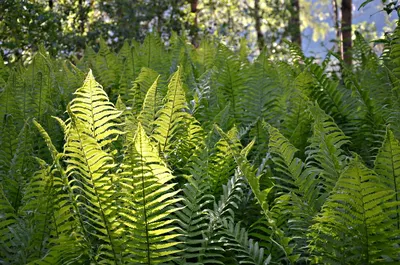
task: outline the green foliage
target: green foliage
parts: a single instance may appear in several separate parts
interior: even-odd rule
[[[119,52],[113,52],[102,40],[98,53],[88,47],[84,56],[71,63],[54,59],[42,48],[27,66],[0,66],[0,263],[5,264],[318,264],[396,264],[400,262],[399,241],[399,172],[400,165],[398,83],[395,39],[387,42],[387,50],[391,56],[381,59],[374,55],[364,39],[358,34],[355,44],[353,68],[343,65],[339,76],[329,70],[330,56],[321,66],[290,44],[291,62],[271,61],[264,51],[253,64],[245,59],[246,49],[237,54],[213,40],[205,40],[195,49],[182,38],[175,36],[167,49],[158,36],[150,35],[143,44],[126,42]]]

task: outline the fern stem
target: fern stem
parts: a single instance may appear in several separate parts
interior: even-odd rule
[[[115,262],[117,262],[117,257],[113,240],[111,236],[111,232],[109,228],[109,225],[102,206],[102,202],[99,195],[93,178],[92,171],[90,164],[87,158],[88,156],[82,144],[84,141],[81,136],[81,134],[77,128],[75,123],[73,123],[75,126],[79,140],[80,147],[84,155],[85,161],[88,168],[88,172],[90,177],[91,185],[95,194],[100,210],[102,220],[104,224],[105,228],[107,232],[107,236],[110,242],[111,247]]]
[[[151,265],[150,252],[149,232],[148,231],[147,211],[146,206],[147,205],[145,189],[145,183],[144,176],[145,172],[143,163],[144,159],[142,154],[142,150],[141,149],[140,155],[142,163],[141,164],[141,174],[142,190],[143,206],[143,210],[145,226],[146,241],[147,257],[147,264],[150,265]]]
[[[391,162],[391,167],[393,174],[392,172],[394,179],[393,177],[394,188],[395,192],[396,202],[399,202],[399,194],[397,186],[395,171],[395,167],[393,159],[395,155],[391,154],[392,157]],[[399,205],[398,203],[396,207],[397,225],[397,229],[400,229],[400,222]],[[392,142],[392,141],[388,140],[389,144],[391,153],[393,153]]]

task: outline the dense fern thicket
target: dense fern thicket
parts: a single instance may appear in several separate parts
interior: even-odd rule
[[[52,59],[42,47],[29,65],[7,66],[0,62],[0,264],[396,264],[400,264],[400,97],[400,33],[397,29],[388,40],[383,54],[379,58],[359,34],[355,42],[353,67],[340,63],[340,71],[332,70],[332,55],[321,63],[305,57],[296,46],[291,45],[291,59],[287,62],[269,60],[265,51],[252,63],[248,62],[245,46],[237,53],[218,43],[205,38],[196,49],[179,36],[174,36],[166,47],[156,35],[149,35],[143,43],[127,42],[117,54],[101,40],[98,52],[88,47],[83,58],[69,62]]]

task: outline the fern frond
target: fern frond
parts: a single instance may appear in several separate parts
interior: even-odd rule
[[[315,262],[319,263],[340,264],[362,264],[383,263],[385,255],[392,258],[395,257],[390,239],[392,237],[391,224],[386,210],[387,204],[394,196],[393,192],[382,185],[374,172],[363,165],[357,156],[342,173],[335,187],[327,201],[323,207],[322,212],[315,220],[316,224],[312,226],[312,231],[310,235],[312,239],[310,243],[315,256]]]
[[[277,129],[268,124],[267,127],[270,137],[269,145],[269,149],[272,155],[273,155],[272,159],[277,167],[273,168],[282,176],[276,176],[277,181],[276,186],[290,192],[296,192],[297,185],[296,184],[300,181],[299,178],[303,169],[304,163],[298,158],[294,156],[297,150]]]
[[[201,255],[200,251],[205,239],[202,235],[209,225],[210,220],[209,219],[206,211],[214,200],[214,196],[212,196],[209,184],[209,180],[210,176],[208,175],[209,167],[209,160],[207,147],[205,148],[196,155],[198,156],[193,156],[189,165],[188,164],[190,175],[188,177],[188,181],[183,187],[183,199],[182,203],[177,205],[183,209],[177,212],[177,216],[182,230],[183,230],[183,243],[184,251],[181,255],[183,264],[196,264]]]
[[[240,122],[240,117],[243,112],[243,107],[241,102],[241,98],[242,94],[246,89],[246,71],[244,70],[244,66],[236,55],[226,47],[222,45],[220,45],[218,52],[217,62],[216,66],[218,70],[215,73],[215,78],[217,79],[217,83],[218,87],[216,88],[217,92],[219,106],[224,106],[230,104],[232,113],[232,117],[238,122]]]
[[[375,165],[374,169],[376,173],[380,176],[380,180],[383,185],[388,189],[393,191],[395,195],[393,201],[395,204],[394,209],[390,211],[391,213],[390,219],[393,223],[394,227],[398,230],[400,229],[400,145],[398,140],[394,136],[393,132],[387,127],[386,135],[375,161]]]
[[[268,264],[271,259],[271,256],[265,258],[264,253],[264,249],[259,247],[259,243],[254,241],[253,239],[249,239],[247,231],[241,227],[240,223],[235,224],[227,219],[223,219],[223,225],[224,229],[221,233],[223,237],[222,240],[225,241],[224,246],[228,248],[228,250],[235,253],[234,258],[241,264],[248,264],[263,265]]]
[[[7,264],[11,264],[13,256],[15,249],[12,249],[12,242],[14,238],[9,228],[16,224],[18,215],[11,203],[4,192],[3,186],[0,182],[0,212],[2,213],[0,216],[0,239],[2,243],[0,246],[0,254],[1,252],[0,258]]]
[[[336,123],[344,129],[351,125],[352,115],[352,111],[354,108],[354,101],[351,97],[349,92],[339,85],[339,82],[327,76],[322,67],[314,63],[309,66],[309,70],[313,77],[315,81],[314,85],[309,87],[309,96],[312,101],[317,101],[320,107],[329,115],[334,119]]]
[[[159,74],[153,70],[145,67],[143,67],[137,77],[134,81],[127,94],[124,98],[126,104],[132,108],[132,113],[137,116],[143,108],[144,103],[151,87],[153,86],[155,82],[160,86]],[[157,103],[158,108],[161,104],[162,98],[165,96],[161,88],[156,86],[155,91],[157,92],[154,95],[155,98],[153,103]]]
[[[154,70],[158,73],[167,75],[171,72],[169,71],[170,61],[170,57],[165,48],[165,46],[160,37],[157,33],[149,33],[145,38],[142,45],[136,49],[135,49],[137,61],[136,67],[138,72],[142,67],[146,67]]]
[[[70,110],[70,121],[68,125],[68,132],[66,136],[66,143],[64,150],[67,167],[65,172],[68,177],[72,179],[71,183],[72,189],[76,195],[80,205],[83,209],[83,217],[88,226],[86,230],[100,242],[97,251],[98,258],[101,260],[114,260],[116,263],[119,259],[119,252],[116,233],[117,223],[115,222],[117,210],[114,203],[113,181],[108,171],[113,167],[113,158],[103,150],[99,142],[102,140],[102,136],[97,138],[93,136],[93,127],[87,124],[75,117],[75,113]],[[101,126],[96,129],[102,130]],[[105,129],[103,132],[109,133]]]
[[[119,80],[120,67],[121,67],[118,61],[116,54],[112,52],[103,38],[100,38],[99,42],[100,48],[95,58],[94,63],[92,67],[95,74],[103,85],[105,90],[106,94],[110,95],[113,99],[118,93],[116,91]]]
[[[133,47],[129,45],[128,41],[124,41],[124,43],[118,54],[118,61],[121,66],[121,70],[120,75],[118,86],[118,92],[125,102],[127,102],[130,89],[132,87],[132,83],[136,77],[137,74],[135,65],[136,61],[134,57]]]
[[[203,231],[204,235],[203,234],[204,240],[200,252],[199,262],[206,264],[224,264],[222,257],[225,252],[221,239],[219,239],[218,233],[222,228],[224,220],[228,219],[233,221],[234,215],[234,210],[238,208],[238,204],[242,198],[244,185],[243,178],[236,171],[235,174],[232,178],[228,180],[227,184],[222,186],[222,194],[216,203],[215,201],[212,209],[207,210],[209,222],[208,228]]]
[[[232,150],[233,149],[237,152],[239,152],[241,145],[238,138],[238,131],[236,127],[234,127],[226,133],[227,140],[223,137],[216,143],[214,147],[214,151],[210,158],[211,164],[210,170],[211,182],[210,184],[213,194],[218,194],[222,191],[220,189],[225,182],[234,174],[235,169],[237,166],[235,162]],[[221,129],[217,126],[215,126],[219,134],[223,133]],[[228,138],[231,142],[227,142]]]
[[[334,187],[343,169],[346,165],[346,155],[343,149],[345,146],[349,144],[349,137],[345,136],[344,134],[336,124],[334,120],[329,116],[317,105],[308,107],[314,120],[312,127],[313,135],[310,139],[310,146],[308,146],[306,151],[308,168],[310,166],[321,169],[319,176],[323,181],[321,183],[324,188],[326,193],[329,193]]]
[[[175,184],[170,182],[175,178],[159,156],[157,151],[152,145],[143,128],[139,122],[135,137],[132,143],[128,146],[124,161],[121,167],[120,178],[122,201],[121,203],[122,207],[119,214],[124,221],[124,226],[126,226],[124,243],[125,247],[124,256],[126,259],[138,264],[159,264],[176,258],[176,253],[181,252],[175,247],[180,243],[176,240],[179,235],[175,232],[178,228],[175,224],[176,221],[173,215],[180,208],[172,208],[180,199],[176,196],[179,190],[174,190]]]
[[[154,122],[156,119],[156,115],[159,108],[158,95],[157,97],[158,92],[159,92],[157,87],[158,83],[159,77],[157,77],[153,84],[152,84],[148,90],[144,99],[143,106],[141,111],[137,119],[142,125],[148,135],[152,135],[154,128],[153,129]]]
[[[70,102],[70,108],[79,123],[83,123],[88,131],[84,131],[93,139],[95,139],[101,148],[104,147],[114,141],[116,137],[121,134],[121,130],[115,129],[118,125],[114,120],[118,118],[121,114],[121,112],[116,110],[113,104],[108,99],[107,95],[100,84],[96,82],[91,71],[90,70],[82,87],[81,87],[74,93],[76,97]]]
[[[188,108],[186,102],[185,94],[182,86],[181,73],[181,68],[179,68],[172,76],[168,86],[168,90],[163,108],[158,111],[156,121],[154,122],[155,128],[154,133],[152,136],[159,146],[159,150],[163,153],[167,154],[177,147],[172,145],[178,143],[179,137],[187,129],[185,124],[188,120],[189,115],[186,111]]]

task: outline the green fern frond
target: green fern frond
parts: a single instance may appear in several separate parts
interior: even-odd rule
[[[118,61],[121,66],[121,70],[120,75],[118,86],[118,94],[123,98],[125,102],[127,102],[130,89],[132,87],[132,83],[137,76],[135,64],[137,59],[134,56],[134,48],[129,45],[128,41],[124,41],[124,43],[118,54]]]
[[[215,60],[217,52],[217,48],[214,42],[211,40],[207,38],[203,38],[201,42],[200,43],[199,48],[195,50],[193,55],[194,61],[196,65],[195,70],[198,73],[195,75],[200,76],[208,70],[212,68],[215,62]]]
[[[100,48],[96,56],[94,61],[94,65],[92,66],[94,73],[98,78],[103,85],[106,93],[112,97],[116,96],[117,92],[115,91],[119,82],[120,77],[119,76],[121,66],[118,61],[117,55],[111,51],[103,38],[100,38],[99,42]]]
[[[272,155],[272,159],[275,164],[274,170],[279,174],[283,174],[281,176],[277,175],[276,178],[277,181],[276,186],[286,191],[292,192],[296,192],[297,184],[300,180],[300,175],[303,170],[304,164],[299,158],[295,157],[295,153],[298,151],[277,129],[268,124],[267,126],[268,132],[270,136],[269,143],[269,150]]]
[[[118,125],[114,120],[118,118],[121,114],[121,112],[116,110],[113,104],[108,99],[107,95],[100,84],[95,81],[91,71],[89,71],[86,79],[82,87],[81,87],[74,93],[76,97],[70,102],[70,108],[77,120],[82,123],[87,127],[88,131],[84,131],[93,139],[96,139],[101,148],[113,142],[117,136],[121,134],[121,131],[116,128]]]
[[[4,193],[6,195],[16,211],[22,204],[22,198],[25,186],[29,180],[30,176],[37,167],[35,167],[31,156],[33,152],[32,147],[32,135],[29,129],[29,125],[26,123],[18,134],[10,135],[3,138],[9,141],[4,143],[4,153],[0,152],[0,154],[4,154],[4,157],[0,157],[0,178],[3,184]],[[14,129],[11,125],[9,133]],[[10,137],[15,137],[15,139],[9,138]]]
[[[157,33],[149,33],[145,38],[142,45],[135,50],[135,54],[137,59],[137,64],[135,64],[138,72],[142,67],[146,67],[154,70],[158,73],[167,75],[171,72],[169,70],[170,62],[170,57],[165,48],[165,46],[160,37]]]
[[[18,106],[16,89],[17,77],[19,80],[18,74],[14,71],[10,71],[10,73],[9,78],[7,82],[0,93],[0,127],[4,127],[7,120],[8,116],[14,116],[14,118],[21,116],[21,115],[17,113],[21,111],[20,110]]]
[[[64,148],[65,160],[67,167],[65,172],[68,177],[72,179],[70,183],[72,189],[74,193],[78,194],[77,197],[82,213],[82,218],[87,219],[83,222],[88,224],[86,228],[95,239],[100,241],[96,254],[98,259],[118,261],[120,251],[118,247],[116,230],[118,225],[115,221],[117,209],[114,203],[113,181],[109,171],[113,166],[113,158],[103,150],[99,142],[104,138],[100,135],[96,137],[93,133],[93,128],[90,123],[84,123],[79,118],[74,116],[75,114],[70,108],[70,121],[68,124],[68,132],[66,136],[66,143]],[[105,125],[95,128],[107,134],[107,130],[102,130]],[[74,108],[75,111],[80,108],[75,105]],[[94,83],[89,85],[93,90]]]
[[[339,82],[327,76],[322,67],[314,63],[310,65],[308,69],[314,78],[315,82],[314,85],[309,87],[309,96],[312,101],[317,101],[320,107],[329,115],[334,118],[334,119],[338,125],[344,128],[350,124],[351,119],[351,115],[354,108],[354,101],[351,97],[349,92],[339,85]]]
[[[159,80],[160,75],[153,70],[149,68],[143,67],[137,77],[134,81],[127,94],[123,98],[127,105],[131,107],[133,115],[138,115],[142,109],[147,96],[152,85],[157,81],[158,86],[160,86],[161,80]],[[154,94],[155,99],[154,103],[158,103],[157,107],[160,107],[162,99],[165,95],[160,87],[156,88],[157,93]]]
[[[385,257],[395,258],[394,250],[390,238],[392,237],[391,224],[387,211],[387,203],[392,199],[394,195],[393,191],[383,186],[378,177],[373,171],[364,166],[357,156],[342,173],[335,187],[323,208],[320,216],[316,217],[310,235],[312,239],[310,243],[316,263],[341,264],[380,264],[384,263]]]
[[[181,227],[183,236],[182,238],[184,251],[181,255],[183,264],[196,264],[199,258],[204,257],[204,253],[201,255],[200,251],[205,239],[203,238],[203,234],[209,225],[210,220],[209,219],[206,211],[214,200],[214,196],[211,195],[209,180],[210,176],[208,175],[209,167],[209,160],[207,147],[205,148],[197,154],[199,155],[193,157],[189,165],[188,164],[190,175],[188,177],[188,181],[183,187],[183,201],[177,206],[182,207],[182,210],[177,212],[177,216]]]
[[[321,169],[319,177],[323,180],[321,184],[325,189],[325,193],[329,193],[334,187],[342,171],[346,165],[346,155],[343,149],[349,144],[349,137],[345,136],[341,129],[336,125],[335,121],[316,105],[311,105],[309,109],[314,121],[312,125],[313,136],[309,140],[310,144],[307,148],[306,152],[307,158],[306,162],[308,167],[315,167],[314,170]]]
[[[343,78],[346,86],[353,91],[353,92],[359,100],[360,104],[357,120],[354,121],[355,130],[351,130],[348,135],[352,136],[353,145],[359,150],[358,153],[366,160],[368,164],[371,164],[384,137],[385,131],[385,125],[387,122],[383,115],[386,111],[385,110],[387,103],[381,102],[381,106],[378,105],[379,101],[373,99],[371,92],[368,88],[367,84],[365,88],[360,83],[357,76],[344,66],[343,71]],[[383,96],[387,98],[387,95]]]
[[[243,179],[239,174],[239,172],[235,172],[235,174],[232,178],[228,180],[227,184],[222,186],[222,194],[216,203],[215,201],[212,209],[207,210],[209,222],[207,229],[203,230],[203,235],[204,239],[201,245],[199,262],[206,264],[224,264],[223,260],[224,250],[221,238],[218,236],[218,232],[223,228],[223,220],[229,219],[233,221],[235,208],[237,209],[243,195],[244,184]]]
[[[210,157],[210,162],[211,166],[209,172],[211,177],[210,182],[211,180],[210,186],[213,194],[220,194],[222,185],[227,182],[229,178],[233,175],[237,166],[235,160],[232,150],[233,148],[237,153],[241,149],[241,145],[238,136],[238,131],[236,127],[234,127],[225,134],[217,125],[214,125],[219,135],[226,135],[227,138],[223,137],[215,144],[213,153]]]
[[[153,84],[150,87],[147,91],[146,96],[145,96],[142,109],[137,119],[142,125],[148,135],[152,135],[154,128],[153,126],[156,119],[156,115],[160,105],[157,94],[159,93],[157,86],[158,84],[159,77],[157,77]]]
[[[51,217],[48,221],[47,225],[52,225],[53,229],[50,234],[46,234],[51,237],[48,240],[49,248],[44,256],[32,261],[32,264],[48,265],[51,264],[84,264],[88,260],[95,261],[95,254],[89,254],[91,248],[95,249],[95,243],[90,242],[90,234],[85,226],[86,220],[80,208],[79,196],[76,196],[75,189],[72,185],[61,162],[64,154],[58,152],[55,148],[50,137],[40,124],[35,121],[33,121],[46,143],[53,158],[53,163],[52,168],[48,167],[43,168],[41,172],[44,173],[38,175],[38,181],[33,181],[32,184],[41,186],[47,189],[48,200],[44,205],[49,205],[54,211]],[[47,186],[43,186],[44,183],[40,181],[42,177],[49,181]],[[65,124],[65,134],[68,134],[67,126]],[[36,192],[31,196],[37,196]],[[43,196],[42,191],[40,196]]]
[[[244,70],[244,66],[236,55],[226,47],[221,44],[218,51],[217,64],[216,62],[217,71],[215,71],[215,77],[217,81],[217,86],[216,90],[218,99],[219,106],[224,106],[230,104],[232,113],[232,117],[238,122],[240,122],[240,115],[243,111],[244,106],[242,106],[241,98],[243,93],[246,89],[246,75],[247,71]]]
[[[170,182],[175,178],[159,156],[156,150],[152,145],[141,124],[139,123],[135,137],[132,143],[128,146],[124,161],[121,167],[120,178],[122,200],[121,203],[122,208],[119,211],[123,224],[126,228],[124,236],[124,242],[125,248],[124,253],[124,257],[132,262],[139,264],[160,264],[176,258],[176,253],[181,251],[175,247],[179,244],[176,238],[180,235],[175,231],[179,228],[175,225],[174,213],[180,209],[173,206],[180,200],[176,195],[180,190],[174,190],[175,183]]]
[[[176,148],[172,144],[177,144],[181,135],[186,133],[186,124],[189,119],[189,115],[186,111],[188,108],[186,103],[186,99],[182,84],[181,75],[181,68],[179,68],[172,76],[168,86],[168,91],[165,100],[166,101],[164,105],[157,113],[157,118],[155,122],[154,121],[155,129],[152,136],[157,143],[161,152],[166,154],[166,155]]]
[[[222,240],[225,241],[224,246],[228,248],[229,251],[235,253],[234,258],[241,264],[246,264],[265,265],[270,263],[271,256],[265,258],[264,249],[259,247],[259,243],[254,241],[253,239],[249,239],[247,231],[241,227],[240,223],[234,223],[224,218],[223,223],[224,231],[220,233],[223,235]]]
[[[383,185],[388,189],[393,191],[395,195],[393,201],[395,204],[394,209],[390,211],[391,213],[390,219],[393,223],[395,228],[398,230],[400,229],[400,163],[400,145],[398,140],[394,136],[393,132],[387,127],[386,135],[375,161],[375,165],[374,169],[376,173],[380,176],[380,180]]]
[[[15,249],[12,249],[12,243],[13,239],[14,239],[10,230],[10,227],[16,224],[17,220],[17,213],[12,205],[12,202],[9,201],[5,193],[4,194],[4,189],[2,184],[0,184],[0,213],[1,211],[0,220],[0,239],[2,243],[0,246],[0,254],[1,252],[0,259],[6,263],[11,264],[13,256]]]

